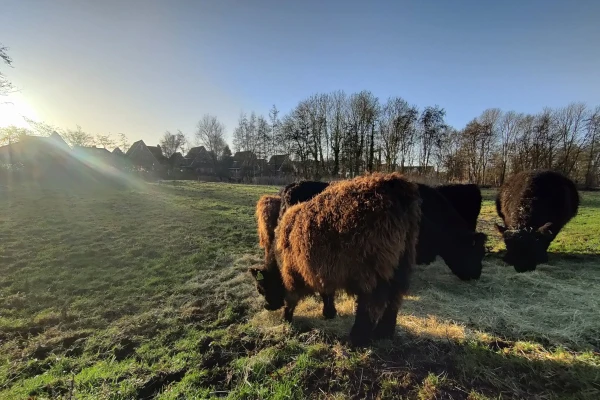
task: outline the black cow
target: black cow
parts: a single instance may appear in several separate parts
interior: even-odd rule
[[[496,207],[498,214],[504,222],[504,226],[496,224],[498,230],[502,235],[507,249],[504,261],[513,266],[517,272],[535,271],[537,264],[547,262],[548,258],[547,251],[550,244],[565,225],[577,214],[580,200],[575,184],[569,179],[561,174],[553,171],[544,170],[521,172],[508,179],[501,188],[496,199]]]
[[[434,261],[438,255],[443,259],[452,272],[462,280],[478,279],[481,274],[483,257],[485,256],[485,243],[487,238],[484,233],[475,232],[454,208],[449,200],[434,188],[423,184],[419,184],[419,191],[422,201],[421,207],[422,215],[421,226],[417,248],[417,264],[428,264]]]
[[[299,203],[307,201],[311,199],[324,190],[329,184],[328,182],[314,181],[304,180],[296,182],[287,185],[279,191],[278,195],[282,198],[279,216],[280,219],[288,208]]]
[[[478,186],[474,184],[449,184],[435,187],[437,191],[441,193],[451,204],[461,217],[466,221],[467,225],[472,231],[476,231],[478,217],[480,213],[482,202],[482,197],[481,192]]]

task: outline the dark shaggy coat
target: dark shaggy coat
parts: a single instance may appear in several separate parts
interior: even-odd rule
[[[369,341],[373,330],[379,321],[386,314],[393,315],[392,334],[395,323],[395,318],[402,296],[408,287],[407,282],[399,282],[403,277],[406,281],[415,259],[415,248],[419,230],[420,216],[420,200],[416,184],[404,180],[399,174],[374,174],[332,184],[312,199],[289,208],[282,217],[276,230],[276,241],[275,254],[279,266],[277,270],[252,271],[259,285],[259,290],[270,304],[270,309],[283,306],[277,299],[280,295],[272,275],[280,273],[284,294],[286,320],[291,318],[296,304],[302,297],[315,291],[331,295],[338,289],[357,296],[356,320],[350,335],[353,344],[363,344]],[[386,313],[388,307],[394,309]],[[389,333],[389,325],[384,330]]]
[[[441,193],[450,203],[467,224],[467,227],[474,232],[476,230],[478,217],[480,213],[482,202],[482,197],[481,192],[478,186],[474,184],[449,184],[435,187],[437,191]]]
[[[329,182],[313,181],[304,180],[289,184],[280,190],[279,194],[282,199],[282,202],[280,212],[280,218],[284,214],[287,209],[293,205],[307,201],[323,191],[323,190],[329,186]]]
[[[421,227],[417,249],[417,264],[427,264],[432,263],[439,254],[453,273],[463,280],[479,279],[482,268],[482,261],[485,254],[485,243],[487,238],[485,234],[474,231],[441,192],[432,187],[422,184],[418,184],[419,192],[422,202],[422,214]]]
[[[496,207],[498,214],[503,221],[505,226],[496,224],[498,230],[503,236],[507,250],[504,260],[515,267],[518,272],[530,271],[535,269],[538,263],[547,262],[547,248],[564,226],[577,214],[580,200],[576,186],[570,179],[557,172],[546,170],[542,171],[528,171],[519,173],[509,178],[501,188],[496,199]]]

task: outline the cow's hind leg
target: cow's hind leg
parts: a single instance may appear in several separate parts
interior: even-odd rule
[[[321,296],[323,303],[323,309],[322,313],[325,319],[334,319],[337,313],[335,306],[334,295],[328,294],[321,294]]]
[[[403,297],[406,293],[408,288],[408,274],[406,274],[406,280],[396,280],[392,281],[390,289],[390,294],[387,306],[373,333],[374,339],[389,339],[393,338],[395,330],[397,317],[402,301]],[[400,271],[397,271],[398,276]]]
[[[356,306],[355,321],[350,333],[350,341],[353,346],[365,346],[370,342],[372,333],[384,311],[389,297],[390,289],[390,282],[386,282],[382,280],[378,284],[376,288],[370,293],[360,293],[357,295]]]
[[[398,267],[390,284],[389,296],[386,308],[373,333],[374,339],[391,339],[394,335],[396,324],[397,315],[403,300],[403,296],[408,292],[412,267],[412,263],[414,263],[414,255],[412,248],[402,256]]]

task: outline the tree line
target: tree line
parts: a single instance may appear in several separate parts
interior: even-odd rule
[[[354,176],[364,172],[387,171],[435,175],[444,180],[470,182],[482,185],[501,185],[508,175],[528,169],[552,169],[563,173],[588,188],[598,184],[600,159],[600,107],[591,108],[582,103],[572,103],[560,108],[545,108],[534,115],[492,108],[485,110],[460,130],[446,124],[446,111],[438,105],[419,108],[400,97],[391,97],[383,101],[367,90],[347,95],[343,90],[330,93],[316,94],[302,100],[286,114],[280,116],[280,112],[274,105],[266,117],[253,112],[241,114],[231,138],[234,151],[251,151],[259,159],[269,160],[272,155],[287,154],[296,162],[296,177],[319,179]],[[205,114],[198,122],[192,139],[178,129],[175,133],[165,132],[159,143],[166,158],[177,152],[185,153],[194,145],[203,145],[217,168],[225,169],[233,163],[230,148],[225,139],[226,128],[215,115]],[[99,146],[107,148],[119,147],[125,152],[130,144],[126,135],[87,134],[79,125],[74,129],[58,129],[42,122],[27,120],[32,129],[9,127],[0,129],[0,144],[15,142],[24,135],[48,135],[57,130],[71,146]]]
[[[373,171],[396,171],[438,175],[450,181],[467,181],[483,185],[501,185],[508,175],[524,170],[544,168],[556,170],[589,187],[597,184],[600,160],[600,107],[591,108],[583,103],[572,103],[560,108],[545,108],[535,115],[491,108],[484,111],[459,130],[446,123],[446,111],[438,105],[428,106],[421,109],[400,97],[391,97],[383,101],[369,91],[347,94],[342,90],[329,93],[319,93],[302,100],[282,117],[274,105],[267,117],[254,113],[242,114],[233,132],[233,150],[238,151],[252,151],[257,157],[267,159],[274,154],[290,154],[297,163],[300,175],[307,178],[350,176]]]

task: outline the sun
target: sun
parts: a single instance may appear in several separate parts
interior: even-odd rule
[[[33,120],[37,120],[37,114],[35,110],[19,92],[5,97],[0,97],[0,128],[10,126],[12,125],[23,128],[29,128],[29,125],[23,117],[26,117]]]

